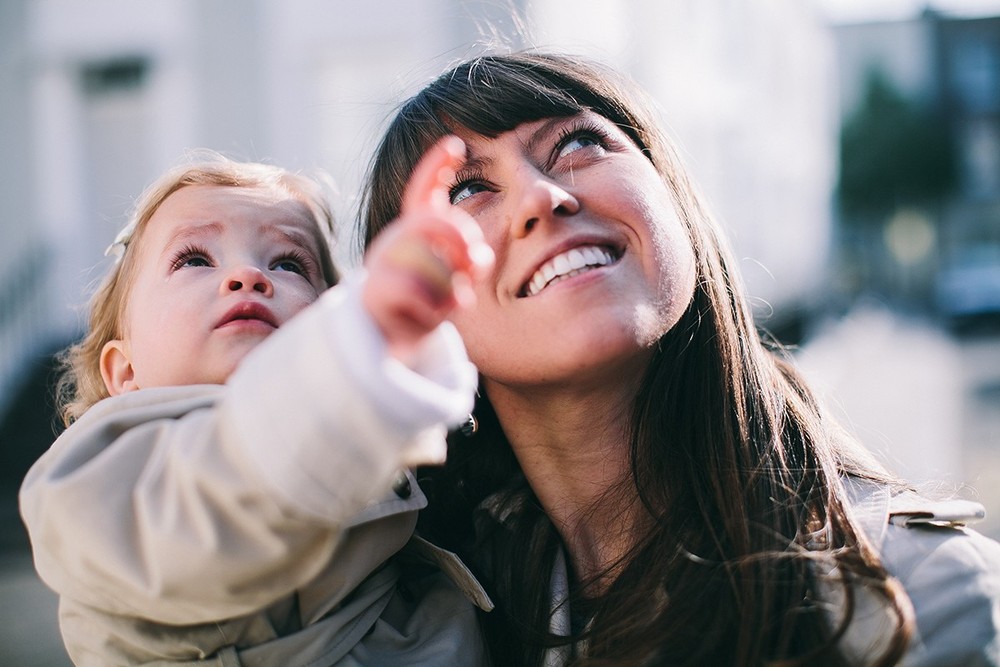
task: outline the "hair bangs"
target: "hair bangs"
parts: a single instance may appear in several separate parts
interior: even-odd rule
[[[362,245],[365,249],[380,231],[399,214],[401,197],[411,172],[422,155],[442,136],[467,132],[494,138],[525,123],[556,117],[570,117],[588,109],[617,124],[656,165],[647,135],[650,124],[644,115],[634,113],[633,95],[621,79],[591,63],[526,52],[507,56],[484,56],[462,64],[438,78],[404,104],[388,127],[370,165],[364,196]]]
[[[481,58],[460,67],[439,80],[426,91],[430,102],[444,123],[453,131],[462,128],[487,137],[495,137],[522,124],[547,118],[571,116],[590,106],[579,98],[584,91],[579,83],[537,63],[511,63],[489,58]]]

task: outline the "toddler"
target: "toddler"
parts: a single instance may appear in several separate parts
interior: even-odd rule
[[[120,258],[91,301],[90,328],[82,342],[70,349],[60,392],[67,429],[24,478],[20,506],[41,578],[60,595],[60,628],[70,656],[76,665],[279,665],[478,664],[482,650],[472,604],[490,608],[489,599],[457,558],[413,535],[417,511],[427,502],[407,466],[443,460],[445,427],[457,425],[471,411],[477,376],[446,316],[471,300],[471,282],[488,270],[493,258],[476,224],[448,205],[445,189],[463,155],[461,142],[445,140],[429,153],[405,195],[399,223],[370,250],[363,269],[339,283],[326,240],[333,222],[317,182],[272,166],[215,158],[173,169],[150,186],[138,201],[135,215],[111,247]]]

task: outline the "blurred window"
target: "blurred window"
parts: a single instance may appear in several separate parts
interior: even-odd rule
[[[996,120],[988,118],[972,118],[963,122],[959,132],[962,160],[962,178],[964,189],[968,196],[979,199],[1000,197],[1000,123]]]
[[[100,95],[120,91],[134,90],[141,87],[145,80],[148,68],[148,64],[145,58],[136,56],[113,59],[109,61],[84,65],[82,72],[82,81],[85,92],[91,95]]]
[[[82,64],[80,72],[83,107],[83,139],[85,162],[83,177],[88,198],[87,210],[90,265],[101,260],[104,249],[124,223],[132,203],[144,187],[149,170],[153,127],[149,60],[141,56],[125,56]]]
[[[951,66],[952,81],[954,82],[954,92],[963,110],[974,113],[1000,112],[1000,39],[988,39],[985,35],[968,34],[955,44]]]

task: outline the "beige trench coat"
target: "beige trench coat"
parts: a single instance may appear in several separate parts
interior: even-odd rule
[[[387,359],[378,336],[358,306],[356,288],[333,289],[253,351],[227,385],[148,389],[101,401],[70,427],[28,473],[21,490],[21,512],[31,537],[36,567],[42,579],[60,595],[60,627],[70,656],[77,665],[234,665],[278,667],[341,665],[478,665],[484,655],[474,608],[493,605],[457,557],[412,536],[417,512],[427,501],[405,464],[441,458],[445,423],[456,423],[470,408],[477,377],[453,329],[439,330],[414,371]]]

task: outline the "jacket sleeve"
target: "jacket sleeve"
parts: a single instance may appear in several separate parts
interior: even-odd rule
[[[332,557],[346,531],[359,517],[376,518],[379,501],[404,463],[443,459],[445,425],[458,423],[471,409],[477,376],[455,331],[445,324],[430,337],[413,369],[387,357],[381,337],[360,305],[360,281],[332,289],[248,354],[227,385],[149,389],[101,401],[65,432],[27,474],[20,494],[21,512],[32,541],[36,567],[43,580],[59,594],[105,611],[169,623],[200,623],[241,615],[262,608],[309,581]],[[417,509],[423,497],[415,494],[404,509]]]

